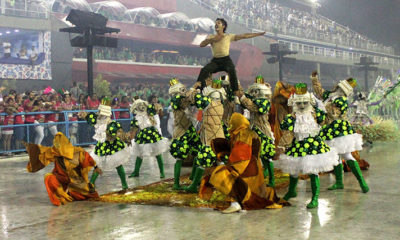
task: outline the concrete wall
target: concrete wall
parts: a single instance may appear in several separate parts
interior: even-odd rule
[[[72,67],[73,49],[70,44],[69,37],[69,33],[59,32],[59,28],[63,28],[68,26],[53,16],[51,20],[52,42],[52,71],[53,81],[52,86],[57,89],[62,88],[70,88],[72,85]]]

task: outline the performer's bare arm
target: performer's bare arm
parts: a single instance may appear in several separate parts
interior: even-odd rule
[[[267,32],[262,32],[258,33],[249,33],[239,34],[235,35],[235,37],[234,41],[238,41],[239,40],[253,38],[258,36],[262,36]]]

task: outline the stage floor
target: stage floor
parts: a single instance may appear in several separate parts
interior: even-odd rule
[[[319,208],[307,211],[306,206],[311,197],[310,181],[298,181],[298,197],[290,201],[293,206],[277,210],[261,210],[225,215],[211,209],[201,209],[135,205],[115,204],[96,202],[75,202],[57,208],[50,203],[43,181],[43,176],[52,170],[52,166],[33,174],[25,171],[27,156],[9,159],[0,159],[0,206],[1,220],[0,239],[153,239],[322,239],[398,239],[400,235],[400,186],[400,149],[396,143],[376,143],[373,148],[362,152],[362,156],[371,164],[370,171],[362,171],[371,190],[366,194],[362,193],[356,180],[352,173],[345,173],[344,178],[345,190],[327,191],[326,188],[334,182],[334,175],[321,175],[321,188]],[[140,178],[136,179],[128,179],[129,187],[143,185],[159,180],[159,173],[156,160],[143,162]],[[111,171],[99,177],[97,183],[99,193],[102,194],[120,189],[120,181],[116,171]],[[173,159],[166,159],[166,177],[173,177]],[[124,167],[128,174],[133,170],[133,163]],[[277,193],[282,197],[286,188]],[[186,167],[183,174],[191,170]]]

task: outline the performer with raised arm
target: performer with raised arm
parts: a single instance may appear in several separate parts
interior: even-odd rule
[[[137,136],[132,140],[131,155],[131,159],[135,159],[135,166],[134,170],[129,177],[139,177],[140,168],[144,158],[156,157],[159,168],[160,174],[160,178],[165,178],[163,158],[161,155],[169,149],[168,139],[162,137],[158,131],[156,127],[156,122],[153,116],[157,113],[153,104],[150,104],[146,101],[140,99],[136,99],[133,103],[131,107],[131,112],[136,115],[131,121],[131,134]]]
[[[122,192],[129,188],[126,179],[126,174],[123,165],[129,161],[130,154],[130,148],[125,142],[129,142],[132,137],[130,134],[123,131],[120,123],[116,122],[111,119],[112,113],[109,99],[104,98],[98,108],[99,112],[97,114],[93,112],[88,113],[86,112],[80,112],[78,117],[86,119],[89,125],[93,126],[95,129],[95,133],[93,137],[97,142],[95,149],[90,154],[101,168],[106,171],[116,169],[121,181]],[[91,177],[90,182],[94,185],[99,173],[100,172],[94,171]]]
[[[369,188],[363,177],[358,163],[351,154],[352,152],[362,150],[362,135],[355,133],[351,125],[347,120],[346,112],[348,108],[348,104],[347,97],[352,94],[353,90],[357,83],[355,79],[349,78],[345,80],[341,80],[335,87],[333,91],[327,91],[323,89],[318,77],[318,73],[314,71],[311,76],[314,91],[319,98],[323,99],[327,114],[326,125],[321,130],[319,135],[326,143],[329,146],[336,149],[340,157],[339,161],[343,158],[357,179],[361,188],[364,193],[368,192]],[[343,189],[343,166],[340,161],[339,165],[335,166],[334,171],[336,178],[336,183],[328,189],[330,190]]]
[[[209,63],[201,69],[200,73],[197,80],[201,82],[201,87],[202,89],[206,87],[206,79],[210,74],[215,73],[220,71],[224,71],[229,74],[230,84],[233,91],[237,93],[239,84],[237,77],[235,67],[229,55],[230,45],[231,41],[236,41],[244,39],[255,38],[253,37],[261,36],[265,34],[265,32],[255,33],[233,34],[225,33],[228,25],[225,19],[221,18],[217,18],[215,23],[215,27],[216,35],[210,35],[204,40],[200,43],[200,47],[205,47],[210,44],[213,56],[213,58],[210,63]]]
[[[174,126],[172,136],[172,141],[170,147],[170,153],[176,160],[174,167],[174,181],[173,190],[182,190],[179,182],[182,164],[183,160],[185,160],[189,154],[196,155],[199,147],[201,146],[200,138],[196,131],[195,126],[193,123],[194,114],[192,110],[196,106],[191,106],[194,102],[196,97],[194,96],[201,95],[195,91],[195,86],[187,91],[186,87],[175,78],[170,80],[169,94],[171,97],[171,105],[174,116]],[[200,83],[196,83],[197,86]]]
[[[255,83],[249,86],[248,91],[248,95],[243,95],[240,99],[241,104],[250,112],[250,122],[252,130],[257,133],[261,140],[261,146],[260,157],[265,170],[264,171],[264,177],[269,176],[269,181],[268,186],[273,187],[275,186],[274,170],[274,166],[272,160],[275,154],[274,136],[271,130],[271,127],[268,121],[269,113],[271,105],[270,101],[272,94],[271,86],[267,83],[264,83],[264,78],[260,75],[255,78]]]

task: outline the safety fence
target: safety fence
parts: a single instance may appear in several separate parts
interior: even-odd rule
[[[72,110],[74,111],[64,111],[54,112],[50,111],[42,112],[17,113],[12,115],[12,117],[20,115],[25,116],[33,115],[34,116],[40,115],[57,114],[58,118],[58,121],[52,122],[40,122],[36,121],[33,123],[25,124],[0,125],[0,155],[11,155],[13,153],[26,151],[22,143],[23,141],[31,143],[40,144],[46,146],[51,146],[53,141],[54,136],[57,132],[61,132],[65,134],[75,146],[87,146],[97,143],[92,137],[94,135],[95,129],[87,123],[85,119],[79,119],[77,114],[83,110]],[[112,119],[116,120],[121,124],[124,131],[129,131],[130,127],[130,123],[132,116],[128,109],[114,109],[112,112]],[[129,118],[119,118],[119,115],[123,112],[129,112]],[[0,114],[2,124],[4,123],[4,118],[8,116],[5,112]],[[98,112],[98,110],[84,110],[86,112]]]

